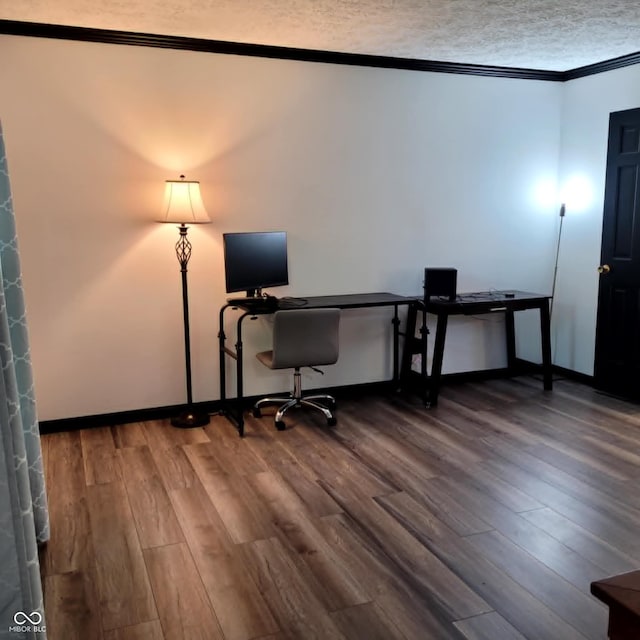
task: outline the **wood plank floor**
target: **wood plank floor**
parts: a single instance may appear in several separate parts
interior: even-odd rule
[[[342,400],[337,427],[328,429],[319,414],[293,411],[286,431],[277,433],[270,418],[248,418],[244,440],[223,417],[215,416],[206,428],[179,431],[161,420],[43,436],[52,533],[42,559],[49,640],[299,639],[304,640],[602,640],[606,638],[607,608],[588,593],[591,581],[640,568],[640,407],[605,396],[572,381],[557,381],[553,393],[543,392],[539,381],[523,377],[443,387],[439,408],[426,410],[411,398],[370,396]]]

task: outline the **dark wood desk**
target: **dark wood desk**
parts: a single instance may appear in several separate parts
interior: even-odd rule
[[[591,583],[591,593],[609,607],[609,613],[608,636],[610,640],[637,640],[640,635],[640,571],[634,571]]]
[[[545,390],[552,390],[552,373],[550,327],[549,296],[528,292],[512,290],[508,291],[495,291],[460,294],[453,301],[433,297],[426,301],[419,300],[412,312],[422,311],[421,338],[423,366],[422,374],[418,374],[420,393],[427,407],[437,406],[441,377],[447,325],[449,317],[453,315],[476,315],[501,312],[505,314],[507,360],[507,368],[510,373],[516,373],[516,354],[514,312],[537,308],[540,314],[543,384]],[[426,374],[426,314],[437,315],[437,321],[432,364],[430,376]]]
[[[245,300],[240,299],[224,305],[221,309],[219,315],[220,398],[223,412],[230,421],[237,426],[240,436],[244,435],[244,420],[245,400],[243,394],[243,355],[242,326],[245,318],[274,313],[275,311],[299,308],[335,308],[346,309],[384,307],[394,307],[393,326],[393,376],[392,381],[397,388],[399,379],[399,365],[398,356],[399,348],[400,322],[398,314],[399,306],[415,304],[415,299],[390,293],[361,293],[330,296],[302,297],[277,299],[271,305],[255,301],[249,298]],[[236,334],[235,351],[226,347],[226,336],[224,332],[224,314],[229,309],[236,309],[241,312],[236,322]],[[229,356],[236,361],[236,399],[228,399],[226,395],[226,377],[225,356]]]

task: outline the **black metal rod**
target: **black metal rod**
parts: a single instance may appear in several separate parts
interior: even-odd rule
[[[394,316],[392,320],[393,330],[393,384],[394,388],[399,388],[399,365],[398,361],[399,347],[399,332],[400,322],[398,312],[398,307],[397,303],[394,307]]]
[[[185,355],[186,377],[187,403],[189,407],[193,404],[192,391],[191,357],[190,350],[190,331],[187,276],[187,270],[186,265],[181,269],[182,289],[183,310],[184,332],[184,343]]]
[[[177,257],[180,265],[182,288],[184,337],[185,362],[186,372],[187,406],[191,407],[193,403],[192,392],[191,362],[190,345],[190,330],[187,277],[188,267],[188,263],[190,259],[192,246],[187,237],[188,227],[183,222],[179,228],[180,236],[175,248]]]
[[[226,378],[225,353],[231,355],[232,352],[226,347],[226,336],[224,330],[224,313],[229,305],[224,305],[219,312],[219,331],[218,335],[219,345],[219,374],[220,396],[221,403],[224,406],[226,399]]]
[[[560,217],[560,222],[557,241],[554,270],[553,277],[551,298],[550,305],[550,315],[552,317],[555,298],[555,294],[558,270],[560,248],[561,242],[563,222],[565,215],[566,208],[564,202],[561,206],[559,215]]]

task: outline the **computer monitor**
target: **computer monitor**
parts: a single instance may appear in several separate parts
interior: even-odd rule
[[[261,295],[263,288],[288,285],[287,241],[286,232],[271,232],[253,232],[227,233],[223,234],[226,290],[229,293],[241,291],[246,291],[246,295],[250,297]]]

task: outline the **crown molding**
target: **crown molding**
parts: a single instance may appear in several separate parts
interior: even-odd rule
[[[299,61],[370,67],[482,76],[551,81],[563,81],[564,77],[562,72],[496,66],[466,64],[363,54],[345,53],[307,49],[203,39],[59,25],[20,21],[0,20],[0,34],[14,35],[161,48]]]
[[[562,82],[600,73],[640,63],[640,51],[597,63],[565,71],[556,71],[469,64],[385,56],[337,52],[225,41],[101,29],[9,20],[0,20],[0,34],[47,38],[195,51],[222,54],[322,63],[442,73]]]
[[[597,63],[577,68],[564,72],[565,80],[571,80],[588,76],[640,63],[640,52],[633,53]]]

